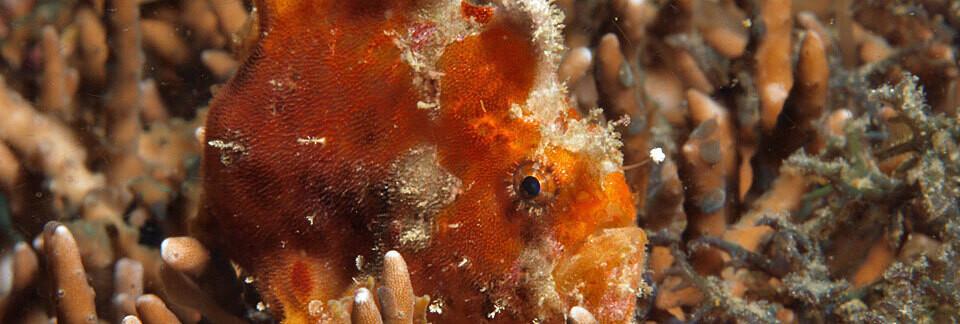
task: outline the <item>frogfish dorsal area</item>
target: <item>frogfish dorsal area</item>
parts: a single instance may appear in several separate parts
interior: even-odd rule
[[[562,46],[559,11],[546,0],[495,1],[481,5],[465,1],[300,1],[258,0],[259,40],[233,79],[218,92],[212,104],[205,132],[204,173],[204,213],[213,235],[231,259],[256,278],[256,286],[274,313],[288,323],[313,322],[338,317],[338,300],[377,276],[384,252],[395,249],[406,257],[415,293],[431,296],[429,320],[443,323],[558,321],[572,306],[584,306],[603,322],[630,321],[637,296],[642,294],[645,235],[636,225],[633,198],[623,176],[619,135],[592,113],[584,117],[571,108],[556,73]]]

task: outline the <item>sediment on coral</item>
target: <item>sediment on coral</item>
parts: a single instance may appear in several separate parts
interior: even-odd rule
[[[960,283],[956,261],[960,252],[960,109],[960,73],[956,57],[960,4],[951,1],[621,0],[557,0],[564,14],[566,52],[557,72],[569,91],[570,103],[585,114],[599,106],[608,121],[628,116],[632,123],[621,126],[626,177],[636,196],[639,224],[649,235],[646,283],[654,292],[638,297],[636,321],[849,322],[960,322]],[[206,249],[195,221],[199,210],[198,166],[206,104],[219,85],[236,73],[257,33],[251,3],[238,0],[72,1],[8,0],[0,6],[0,322],[46,322],[199,323],[273,322],[245,272],[232,266],[219,251]],[[394,313],[387,323],[427,308],[402,278],[407,269],[388,254],[384,285],[336,306],[359,309],[355,316]],[[571,323],[595,323],[594,317],[575,308],[568,314]]]

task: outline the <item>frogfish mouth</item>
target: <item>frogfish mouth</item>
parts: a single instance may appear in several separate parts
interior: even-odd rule
[[[439,323],[513,322],[559,323],[572,306],[582,306],[604,323],[631,322],[642,284],[646,237],[636,224],[634,200],[623,175],[620,135],[596,111],[582,114],[573,108],[556,73],[564,47],[561,32],[562,13],[547,0],[507,0],[482,3],[456,0],[257,0],[256,38],[244,62],[229,82],[218,90],[209,111],[204,140],[202,216],[215,246],[255,279],[254,284],[273,313],[285,323],[313,323],[332,317],[334,301],[349,294],[368,277],[376,277],[385,251],[398,250],[407,261],[414,292],[430,296],[429,321]]]

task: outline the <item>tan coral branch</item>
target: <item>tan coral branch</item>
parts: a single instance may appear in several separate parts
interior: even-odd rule
[[[688,165],[687,173],[695,175],[690,183],[688,198],[693,200],[699,207],[689,212],[694,234],[718,236],[724,232],[729,215],[727,215],[727,196],[736,165],[736,151],[734,145],[733,127],[731,118],[727,109],[698,90],[688,90],[687,94],[693,125],[698,125],[681,149]]]
[[[412,285],[406,263],[398,252],[394,251],[388,251],[384,257],[383,282],[385,290],[379,292],[381,304],[383,309],[385,323],[390,324],[412,323],[415,299]]]
[[[88,283],[88,279],[81,260],[80,251],[74,238],[66,226],[56,222],[50,222],[45,226],[43,236],[43,248],[47,261],[48,268],[54,282],[57,318],[59,323],[73,324],[80,323],[98,323],[94,298],[95,294],[93,289]]]
[[[13,299],[36,279],[38,272],[38,259],[32,248],[26,242],[17,242],[14,247],[0,258],[0,318],[5,317]]]
[[[1,141],[0,142],[0,189],[8,193],[12,193],[16,185],[19,180],[22,169],[20,162],[10,148]]]
[[[351,318],[352,323],[361,324],[382,324],[383,322],[382,318],[375,301],[370,291],[366,288],[358,288],[354,297],[354,301]]]
[[[210,259],[209,251],[196,239],[192,237],[172,237],[164,240],[161,245],[161,257],[165,263],[178,271],[186,273],[196,277],[202,273],[206,267]]]
[[[213,10],[219,18],[220,25],[223,32],[229,35],[232,44],[236,44],[241,41],[238,34],[241,30],[248,18],[248,14],[241,0],[218,0],[216,1],[210,1]]]
[[[136,302],[137,310],[143,323],[148,324],[179,324],[181,323],[175,315],[160,298],[152,294],[148,294],[137,298]]]
[[[144,270],[142,264],[138,261],[127,258],[122,258],[115,263],[115,283],[114,304],[117,318],[122,319],[129,315],[137,315],[135,300],[142,295],[144,290],[143,285]]]
[[[221,48],[226,44],[227,38],[219,32],[218,17],[214,12],[210,1],[186,1],[181,3],[181,23],[189,29],[192,42],[195,48]]]
[[[111,168],[107,174],[109,182],[114,186],[123,187],[138,172],[137,147],[138,139],[141,129],[140,110],[142,106],[142,96],[139,83],[141,78],[144,59],[141,49],[141,42],[139,5],[137,0],[116,0],[111,3],[110,13],[112,45],[112,52],[116,59],[107,101],[107,135],[109,139],[112,158]]]
[[[218,80],[227,80],[236,70],[239,66],[239,62],[235,60],[232,54],[222,50],[211,49],[202,52],[201,59],[206,67],[211,71]]]
[[[607,117],[616,118],[625,115],[630,115],[636,108],[637,102],[633,88],[635,80],[629,63],[622,54],[620,42],[615,34],[606,34],[601,39],[597,51],[598,60],[599,64],[597,68],[598,89],[607,100],[605,109],[609,112]]]
[[[183,39],[180,38],[177,32],[176,27],[165,21],[157,19],[143,19],[141,23],[144,44],[147,49],[156,54],[165,61],[175,65],[181,65],[187,63],[190,58],[190,49]]]
[[[57,116],[66,121],[72,120],[72,113],[70,110],[70,104],[72,97],[68,90],[67,79],[67,64],[61,46],[61,41],[57,31],[53,26],[44,26],[42,33],[43,69],[40,87],[40,101],[38,108]]]
[[[762,0],[761,5],[761,18],[766,31],[761,40],[755,56],[757,65],[756,77],[761,106],[761,125],[765,131],[772,131],[775,127],[785,101],[793,86],[793,79],[790,54],[792,49],[792,13],[790,0]]]
[[[142,324],[142,321],[136,316],[132,315],[128,315],[123,318],[120,322],[122,323],[120,324]]]
[[[143,96],[143,105],[142,116],[144,123],[148,124],[156,122],[163,122],[169,120],[169,114],[158,89],[156,83],[153,79],[148,79],[141,82],[140,86]]]
[[[826,109],[830,73],[825,44],[818,33],[811,31],[807,31],[801,44],[797,69],[797,102],[794,106],[795,112],[795,118],[805,136],[811,136],[815,131],[815,124],[820,118]],[[810,152],[816,152],[820,149],[814,142],[810,142],[805,145]]]
[[[578,47],[567,52],[561,62],[558,74],[560,80],[566,83],[570,86],[580,80],[593,65],[593,55],[589,48],[583,47]]]
[[[104,181],[101,176],[93,173],[86,166],[86,151],[72,132],[65,126],[55,120],[40,113],[36,110],[18,94],[9,89],[0,89],[0,106],[3,110],[4,118],[0,118],[0,138],[22,154],[37,163],[45,174],[51,178],[50,190],[56,194],[63,197],[74,206],[79,206],[86,195],[92,191],[103,187]],[[43,130],[44,136],[37,136],[37,130]],[[0,88],[5,84],[0,79]]]
[[[78,26],[80,51],[80,69],[85,81],[98,86],[103,85],[106,80],[106,64],[109,52],[106,39],[106,30],[96,13],[87,8],[80,8],[75,17],[75,22]]]

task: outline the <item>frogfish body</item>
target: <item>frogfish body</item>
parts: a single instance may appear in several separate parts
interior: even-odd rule
[[[217,246],[254,278],[256,287],[274,313],[286,323],[317,322],[329,317],[328,301],[350,295],[360,278],[377,273],[384,252],[395,249],[405,256],[415,292],[431,296],[430,321],[440,323],[514,322],[560,322],[571,306],[583,306],[604,323],[630,322],[640,290],[646,237],[636,225],[633,198],[624,179],[619,136],[594,113],[583,119],[569,104],[556,72],[563,47],[560,31],[561,13],[546,0],[507,0],[481,5],[455,0],[413,1],[258,0],[259,39],[240,69],[213,99],[206,126],[203,170],[204,216],[212,226]]]

